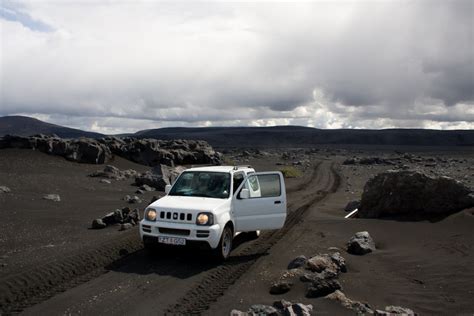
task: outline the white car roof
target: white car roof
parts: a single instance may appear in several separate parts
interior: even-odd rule
[[[235,168],[237,167],[233,166],[208,166],[204,167],[197,167],[186,169],[186,171],[197,171],[218,172],[222,172],[231,173],[239,171],[245,171],[249,172],[250,171],[254,172],[255,170],[252,168],[244,166],[238,166],[236,170]]]

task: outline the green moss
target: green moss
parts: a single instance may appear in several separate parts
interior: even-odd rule
[[[295,178],[300,177],[302,176],[302,172],[298,169],[292,166],[286,166],[280,169],[280,170],[283,174],[285,178]]]

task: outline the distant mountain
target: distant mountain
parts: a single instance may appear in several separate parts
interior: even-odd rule
[[[142,138],[206,140],[213,146],[219,148],[242,147],[311,147],[317,145],[329,145],[333,144],[348,145],[386,145],[403,146],[407,145],[424,146],[474,146],[474,130],[454,130],[450,131],[415,129],[395,129],[375,130],[345,129],[329,130],[298,126],[277,126],[273,127],[210,127],[188,128],[163,128],[138,131],[134,134],[123,134],[114,136],[128,136]],[[8,134],[27,136],[35,134],[56,134],[61,137],[66,138],[86,137],[99,138],[107,136],[99,133],[89,132],[48,123],[33,118],[21,116],[6,116],[0,118],[0,136]]]
[[[327,130],[297,126],[278,126],[274,127],[214,127],[192,128],[164,128],[139,131],[133,136],[144,138],[173,139],[199,139],[208,141],[212,146],[221,148],[234,147],[309,147],[320,144],[373,145],[390,145],[403,146],[407,145],[426,146],[474,146],[474,130],[454,130],[450,131],[415,129],[396,129],[374,130],[347,129]]]
[[[55,134],[63,138],[75,138],[79,137],[100,138],[106,136],[99,133],[89,132],[77,129],[70,128],[44,122],[34,118],[22,116],[5,116],[0,118],[0,137],[7,134],[23,136],[28,136],[36,134]]]

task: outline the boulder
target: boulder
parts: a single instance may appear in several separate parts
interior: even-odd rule
[[[289,263],[287,268],[290,269],[294,269],[299,268],[303,266],[307,263],[307,257],[303,255],[300,255],[294,259]]]
[[[293,284],[291,282],[285,281],[279,281],[275,283],[270,287],[270,294],[276,295],[281,294],[283,294],[289,291],[290,291],[291,288]]]
[[[95,229],[101,229],[106,227],[108,225],[101,220],[103,219],[94,219],[92,223],[92,228]]]
[[[365,185],[358,213],[358,217],[369,218],[379,218],[388,217],[418,220],[448,215],[461,210],[474,206],[474,196],[469,188],[460,182],[448,177],[432,177],[417,171],[399,170],[391,170],[379,174],[369,180]]]
[[[11,189],[6,186],[0,186],[0,194],[3,193],[10,193],[11,191]]]
[[[60,196],[57,194],[47,194],[43,196],[43,199],[48,200],[49,200],[56,202],[60,202],[61,200]]]
[[[350,239],[347,244],[347,252],[352,254],[359,255],[363,255],[372,252],[376,250],[374,241],[373,240],[368,232],[364,231],[362,232],[358,232],[353,236]]]
[[[343,258],[339,252],[336,252],[332,254],[331,253],[330,257],[333,263],[335,263],[338,268],[338,270],[345,273],[347,270],[345,259]]]
[[[306,297],[311,298],[315,298],[325,296],[337,290],[341,290],[341,286],[340,284],[337,280],[331,279],[329,280],[318,280],[311,283],[308,287],[306,293]]]
[[[142,201],[139,197],[135,195],[135,196],[126,195],[123,199],[124,200],[128,203],[133,204],[137,204],[142,203]]]

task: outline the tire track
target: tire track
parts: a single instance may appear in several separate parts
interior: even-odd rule
[[[323,172],[330,171],[327,175],[317,172],[317,176],[315,181],[309,181],[308,185],[322,180],[323,186],[314,193],[306,196],[305,202],[299,207],[288,215],[285,225],[282,229],[264,234],[251,245],[234,254],[229,260],[208,273],[201,281],[187,292],[182,298],[178,299],[177,303],[167,308],[167,314],[187,315],[200,314],[209,308],[210,305],[223,295],[227,288],[238,280],[257,260],[260,256],[264,254],[286,234],[291,229],[300,221],[310,207],[322,200],[330,193],[336,192],[341,183],[341,179],[332,162],[327,171],[323,167]],[[321,165],[316,167],[319,171]]]

